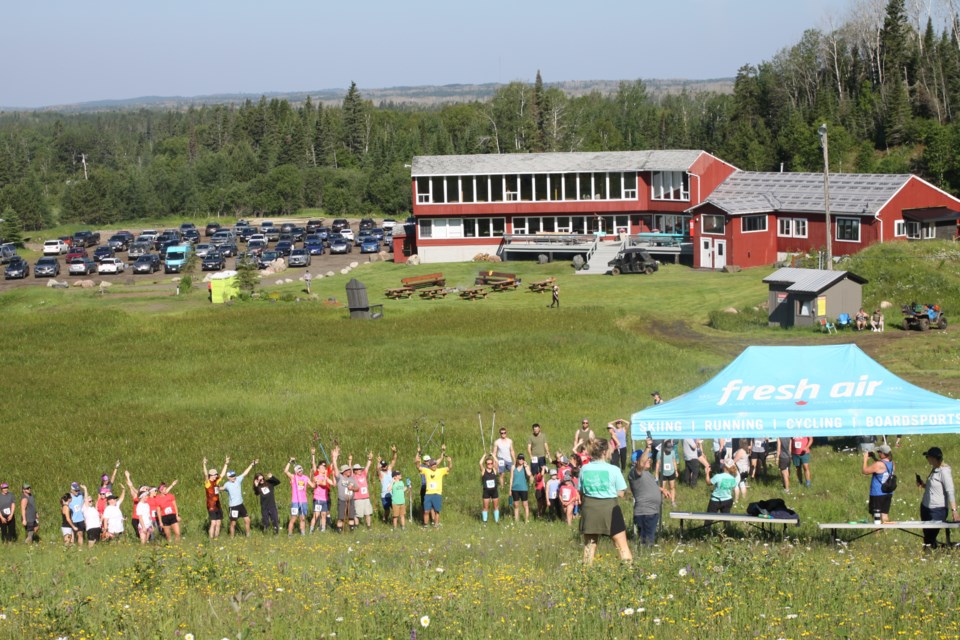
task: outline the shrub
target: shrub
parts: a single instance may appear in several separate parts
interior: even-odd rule
[[[764,310],[751,307],[738,309],[738,313],[731,313],[721,310],[715,310],[708,313],[708,327],[724,331],[737,332],[768,327],[768,313]]]

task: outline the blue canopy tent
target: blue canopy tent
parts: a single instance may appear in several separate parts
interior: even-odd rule
[[[904,381],[874,361],[855,345],[750,347],[707,383],[671,401],[646,408],[632,415],[631,432],[634,440],[643,440],[648,430],[656,439],[707,438],[741,438],[811,436],[815,437],[890,434],[934,434],[960,431],[960,402],[931,392]]]

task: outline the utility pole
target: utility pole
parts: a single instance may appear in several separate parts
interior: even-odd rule
[[[833,270],[832,241],[832,227],[830,210],[829,189],[829,163],[828,142],[827,125],[823,122],[818,130],[821,145],[823,150],[824,168],[823,172],[824,182],[824,201],[826,245],[826,270]]]

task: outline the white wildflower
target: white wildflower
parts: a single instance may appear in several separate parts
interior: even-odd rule
[[[429,616],[425,615],[420,618],[420,623],[423,628],[427,628],[430,624],[430,620]]]

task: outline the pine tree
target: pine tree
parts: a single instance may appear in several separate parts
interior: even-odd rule
[[[549,109],[540,70],[538,69],[535,80],[533,102],[533,111],[534,129],[530,147],[532,152],[542,152],[546,150],[546,141],[547,137],[546,128],[546,119]]]
[[[3,220],[2,226],[0,226],[0,237],[3,243],[11,243],[18,247],[23,247],[22,232],[22,228],[19,217],[12,207],[8,206],[3,210],[2,216]]]
[[[355,82],[351,82],[351,85],[342,103],[343,117],[343,144],[354,158],[359,159],[367,152],[367,126],[368,108],[358,90]]]

